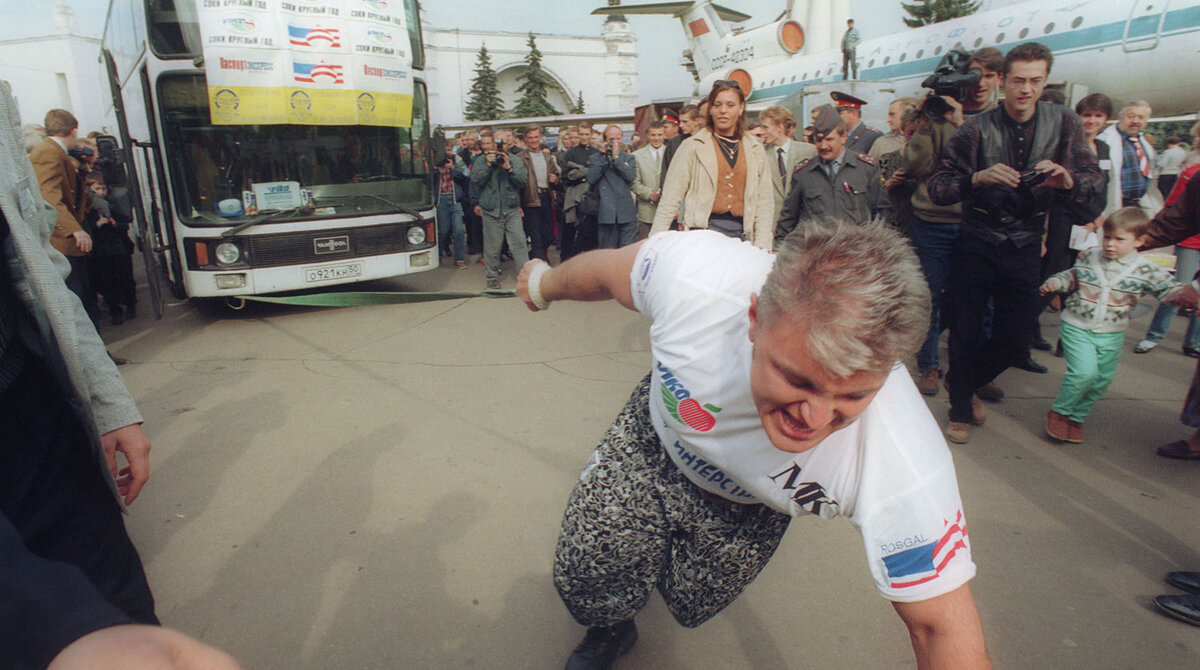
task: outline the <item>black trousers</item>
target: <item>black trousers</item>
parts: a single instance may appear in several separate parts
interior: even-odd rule
[[[89,258],[85,256],[66,256],[71,268],[70,272],[65,281],[67,288],[73,292],[81,301],[87,314],[94,324],[98,323],[100,315],[94,287],[92,286],[89,268]]]
[[[1038,306],[1038,288],[1040,281],[1040,245],[1036,243],[1019,248],[1007,240],[997,247],[965,232],[956,239],[948,288],[952,303],[949,346],[950,421],[969,422],[972,416],[971,399],[974,390],[990,382],[1006,369],[1026,356],[1033,332]],[[993,304],[991,335],[986,334],[985,323],[989,298]]]
[[[124,254],[118,255],[97,256],[89,259],[89,272],[92,286],[99,295],[103,297],[110,314],[120,313],[122,307],[130,308],[136,304],[136,289],[133,274],[132,256]]]
[[[46,364],[31,353],[18,379],[0,395],[0,511],[16,529],[30,552],[41,558],[68,563],[77,567],[110,603],[139,623],[158,624],[153,599],[142,564],[124,526],[121,509],[105,478],[109,477],[93,453],[84,430]]]
[[[530,258],[537,258],[548,261],[547,250],[553,242],[553,224],[550,192],[547,190],[540,193],[540,207],[531,207],[527,205],[523,208],[524,215],[523,222],[525,232],[530,241]]]

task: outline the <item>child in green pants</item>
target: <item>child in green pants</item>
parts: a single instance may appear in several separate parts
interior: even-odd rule
[[[1084,442],[1082,425],[1097,400],[1104,394],[1114,377],[1131,311],[1141,296],[1148,294],[1169,303],[1181,288],[1171,274],[1137,252],[1137,248],[1144,242],[1148,223],[1147,215],[1139,207],[1126,207],[1111,214],[1103,225],[1103,246],[1087,250],[1071,269],[1053,275],[1039,288],[1041,295],[1057,292],[1066,294],[1059,333],[1067,369],[1058,394],[1046,419],[1046,430],[1053,439],[1076,443]]]

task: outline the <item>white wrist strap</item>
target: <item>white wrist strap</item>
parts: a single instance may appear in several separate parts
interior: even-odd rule
[[[548,309],[550,303],[542,296],[540,285],[544,274],[552,267],[547,263],[538,259],[530,274],[528,281],[528,292],[531,301],[538,309],[543,311]]]

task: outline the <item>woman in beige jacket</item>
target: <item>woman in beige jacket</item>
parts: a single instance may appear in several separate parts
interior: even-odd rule
[[[650,234],[666,231],[681,209],[680,223],[684,229],[712,228],[725,234],[747,240],[762,248],[772,249],[774,232],[772,179],[765,151],[761,142],[745,132],[745,97],[738,84],[731,81],[718,81],[710,92],[707,126],[681,143],[668,171]]]

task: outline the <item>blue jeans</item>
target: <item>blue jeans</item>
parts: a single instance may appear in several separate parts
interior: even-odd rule
[[[912,236],[917,254],[931,294],[931,324],[925,341],[917,354],[918,369],[939,368],[938,344],[941,330],[940,317],[940,309],[950,270],[955,240],[959,230],[959,224],[945,224],[933,223],[914,217]]]
[[[463,210],[461,204],[455,200],[453,194],[442,194],[438,196],[437,207],[438,229],[439,238],[444,238],[448,234],[452,234],[454,259],[458,261],[463,261],[465,257],[465,228],[463,218]]]
[[[1177,307],[1163,302],[1157,309],[1145,338],[1153,342],[1158,343],[1162,341],[1171,324],[1176,313]],[[1175,253],[1177,258],[1175,275],[1177,280],[1184,282],[1189,281],[1200,267],[1200,250],[1192,249],[1176,246]],[[1182,346],[1187,349],[1200,349],[1200,328],[1197,317],[1188,318],[1188,324]]]

